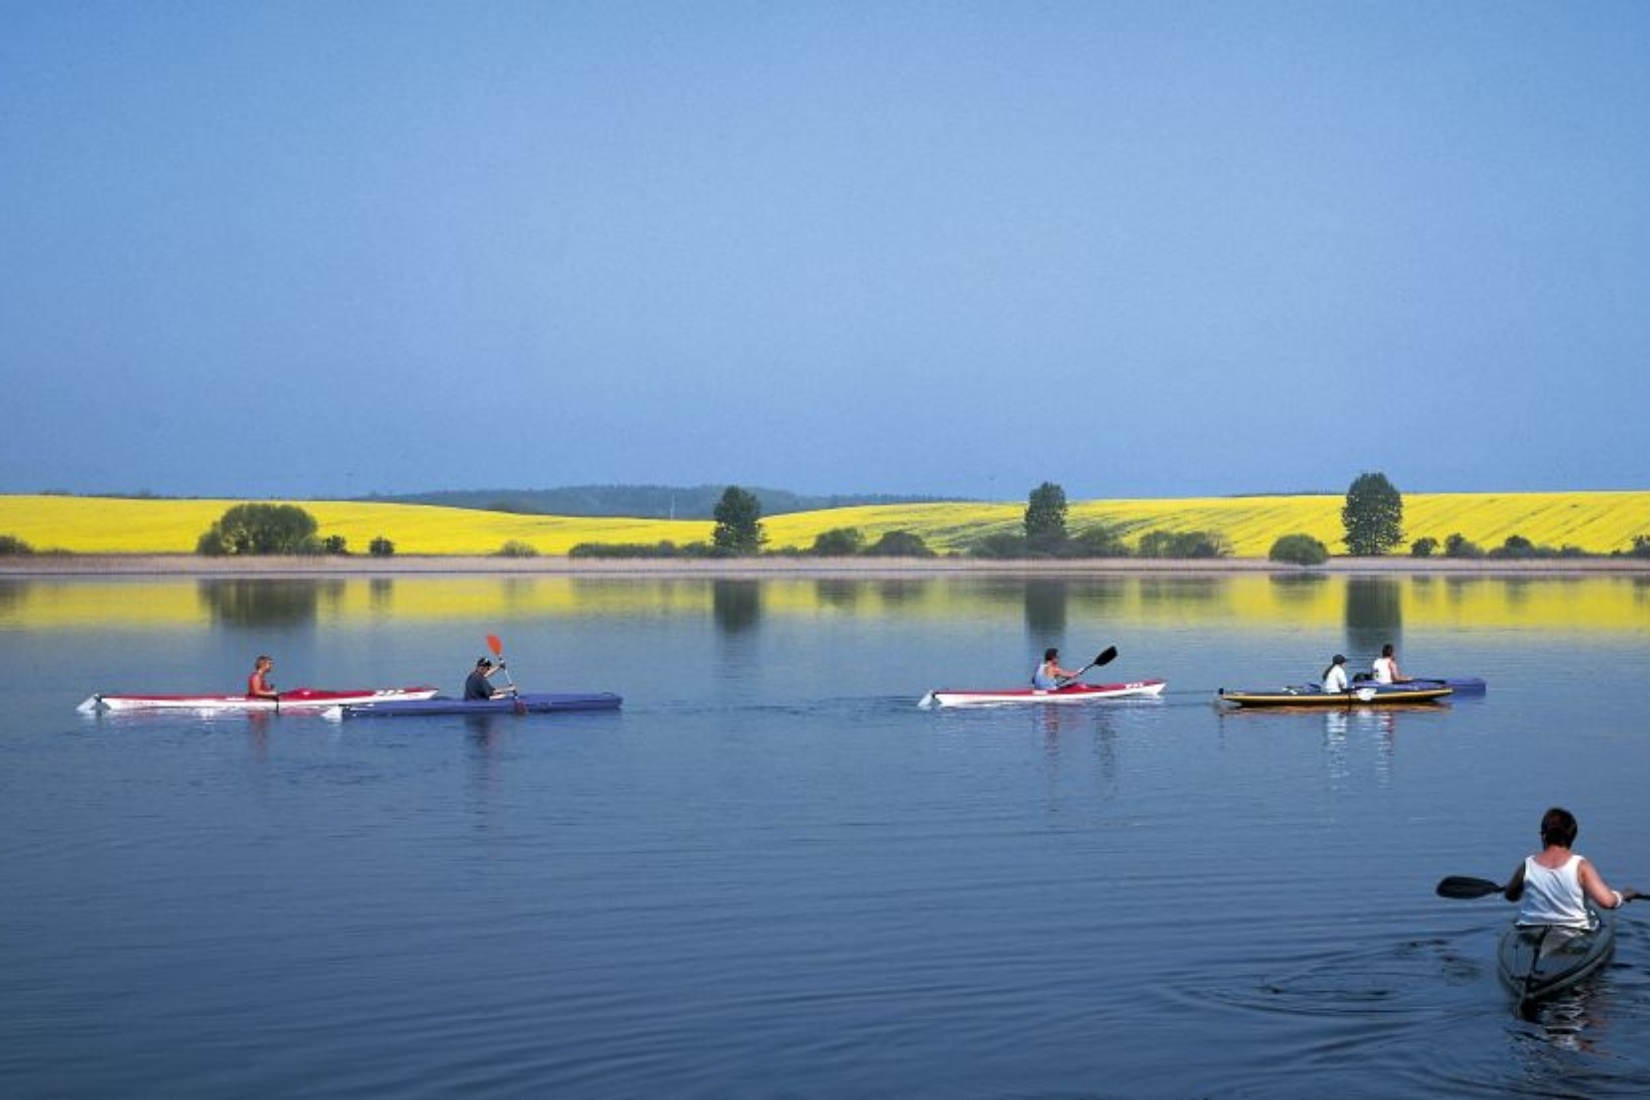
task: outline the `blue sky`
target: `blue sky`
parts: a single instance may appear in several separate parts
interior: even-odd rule
[[[596,483],[737,484],[819,492],[908,492],[1019,500],[1046,479],[1077,499],[1344,489],[1361,470],[1383,470],[1403,492],[1650,488],[1650,64],[1650,3],[1191,3],[62,2],[0,0],[0,489],[268,497]]]

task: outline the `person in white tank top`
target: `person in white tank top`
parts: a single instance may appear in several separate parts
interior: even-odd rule
[[[1401,674],[1396,661],[1394,647],[1390,642],[1383,646],[1381,656],[1374,661],[1372,667],[1373,676],[1376,682],[1383,684],[1391,684],[1403,682],[1408,679]]]
[[[1543,816],[1541,827],[1543,850],[1527,857],[1519,866],[1503,892],[1507,900],[1521,903],[1518,924],[1586,928],[1592,923],[1587,910],[1589,902],[1600,908],[1613,909],[1641,895],[1631,887],[1618,891],[1608,886],[1589,860],[1570,851],[1580,829],[1573,815],[1562,807],[1553,807]]]

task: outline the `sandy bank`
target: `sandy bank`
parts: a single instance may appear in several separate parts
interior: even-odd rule
[[[155,576],[295,576],[360,577],[446,574],[524,576],[699,576],[722,577],[808,576],[891,577],[962,575],[1065,576],[1168,573],[1234,574],[1239,573],[1426,574],[1477,576],[1607,574],[1650,574],[1650,560],[1629,558],[1589,558],[1524,561],[1388,558],[1336,558],[1323,566],[1305,569],[1253,558],[1190,561],[1122,559],[998,562],[956,558],[918,559],[851,559],[773,558],[704,560],[676,559],[599,560],[558,557],[522,558],[442,556],[206,558],[191,554],[161,555],[75,554],[0,558],[0,577]]]

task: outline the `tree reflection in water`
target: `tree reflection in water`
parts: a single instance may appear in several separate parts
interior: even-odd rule
[[[1398,579],[1386,577],[1350,577],[1347,582],[1344,620],[1346,629],[1346,651],[1350,659],[1351,671],[1366,671],[1384,643],[1398,643],[1402,628],[1402,590]]]
[[[726,633],[739,633],[754,627],[761,619],[761,581],[747,579],[717,579],[712,582],[712,601],[714,618],[719,628]]]
[[[297,625],[314,621],[321,601],[336,602],[342,598],[346,582],[337,579],[229,578],[211,578],[199,580],[197,588],[200,600],[213,621],[228,626],[254,628]]]

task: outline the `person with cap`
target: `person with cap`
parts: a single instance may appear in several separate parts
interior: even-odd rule
[[[1338,653],[1333,656],[1330,666],[1323,672],[1322,690],[1327,693],[1346,693],[1351,689],[1345,667],[1347,658],[1343,655]]]
[[[1045,650],[1042,661],[1034,671],[1031,682],[1034,689],[1041,691],[1053,690],[1061,686],[1062,682],[1076,676],[1075,672],[1063,668],[1058,664],[1058,648],[1050,647]]]
[[[502,660],[495,666],[489,658],[483,656],[477,662],[475,667],[465,681],[463,697],[466,700],[482,700],[489,699],[501,693],[501,689],[496,688],[490,681],[490,677],[506,668]],[[514,687],[505,689],[505,693],[513,693]]]

